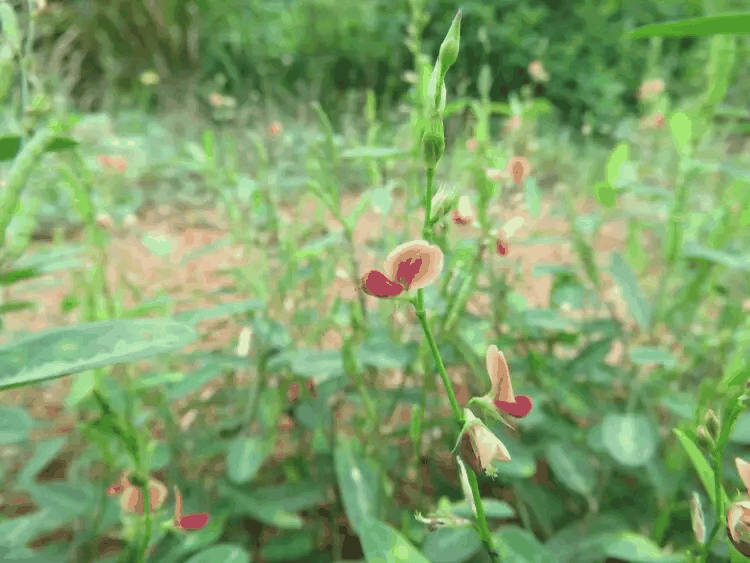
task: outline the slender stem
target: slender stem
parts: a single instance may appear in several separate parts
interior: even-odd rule
[[[29,102],[28,87],[28,66],[32,56],[34,29],[34,11],[33,0],[27,0],[27,5],[28,17],[26,39],[21,64],[21,122],[23,125],[23,119]],[[27,136],[26,127],[22,127],[22,133],[24,142]]]
[[[472,470],[466,471],[474,500],[476,509],[476,519],[479,532],[480,538],[485,548],[494,562],[499,561],[499,557],[494,549],[481,498],[476,476]]]

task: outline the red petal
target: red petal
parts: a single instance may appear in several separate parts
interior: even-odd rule
[[[109,487],[108,486],[107,493],[109,496],[115,496],[122,492],[123,488],[122,486],[118,485],[113,485]]]
[[[381,298],[385,298],[397,296],[403,292],[403,287],[397,283],[392,281],[380,271],[372,270],[362,277],[360,282],[363,291],[369,295]]]
[[[496,243],[496,247],[497,253],[501,256],[507,256],[509,252],[509,247],[508,243],[501,239],[498,239]]]
[[[396,277],[396,281],[405,287],[409,287],[420,270],[422,262],[422,258],[414,259],[409,258],[400,262],[397,267]]]
[[[181,529],[188,530],[199,530],[203,528],[207,523],[209,519],[209,513],[197,513],[195,514],[190,514],[183,517],[179,520],[178,524]]]
[[[517,418],[522,418],[528,415],[532,408],[532,400],[527,396],[515,396],[516,403],[500,401],[495,401],[495,405],[499,410]]]

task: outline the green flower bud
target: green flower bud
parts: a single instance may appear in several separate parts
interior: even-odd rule
[[[445,147],[444,129],[442,118],[438,115],[429,118],[423,133],[421,142],[422,158],[427,168],[435,168],[442,157]]]
[[[455,17],[449,30],[445,38],[440,47],[438,59],[439,74],[443,79],[449,68],[456,62],[458,56],[460,40],[460,26],[462,15],[460,9]]]
[[[438,191],[433,197],[431,204],[431,215],[433,220],[437,220],[451,213],[458,203],[458,195],[454,188],[442,187]]]

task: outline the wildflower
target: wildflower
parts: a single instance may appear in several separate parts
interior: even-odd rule
[[[505,462],[511,459],[510,455],[505,445],[485,426],[483,422],[476,417],[470,409],[465,409],[466,422],[457,445],[461,443],[465,436],[468,436],[472,452],[475,457],[476,464],[470,463],[475,469],[479,469],[492,474],[491,465],[493,461]]]
[[[269,129],[269,134],[271,137],[275,137],[279,135],[283,132],[283,128],[281,123],[277,121],[274,121],[270,124]]]
[[[581,132],[584,136],[588,136],[592,133],[592,129],[590,125],[588,124],[584,124],[581,128]]]
[[[517,130],[521,127],[522,123],[522,117],[516,114],[510,117],[505,123],[504,127],[506,131],[513,131]]]
[[[112,169],[118,172],[122,172],[126,171],[128,166],[127,161],[124,157],[120,156],[111,156],[103,154],[99,154],[96,159],[97,164],[103,168],[108,169]]]
[[[699,495],[695,492],[693,492],[691,497],[690,504],[691,520],[693,532],[695,537],[699,543],[704,544],[706,540],[706,526],[700,499]]]
[[[418,240],[402,244],[394,249],[386,259],[384,266],[385,273],[375,270],[366,273],[361,279],[361,289],[369,295],[382,298],[393,297],[412,289],[422,289],[436,280],[443,268],[444,256],[439,247],[422,240]]]
[[[727,535],[730,541],[738,551],[747,557],[750,557],[750,500],[746,499],[732,503],[729,508],[727,516]],[[747,494],[750,495],[750,463],[739,458],[735,458],[735,462],[738,473],[745,487]]]
[[[453,211],[452,218],[454,223],[461,225],[469,225],[474,219],[474,210],[468,197],[464,195],[459,198],[457,209]]]
[[[532,408],[532,400],[527,396],[522,395],[516,396],[512,387],[508,364],[503,354],[495,345],[491,345],[488,349],[486,356],[486,365],[491,383],[491,389],[485,396],[471,400],[484,407],[490,406],[489,410],[496,413],[503,412],[517,418],[522,418],[528,415]]]
[[[472,153],[476,151],[478,147],[478,142],[476,138],[472,137],[472,138],[468,139],[466,143],[466,148],[468,152],[472,152]]]
[[[663,128],[665,123],[664,116],[660,112],[656,112],[641,120],[641,127],[645,129],[659,129]]]
[[[249,354],[252,337],[252,330],[247,327],[243,327],[241,331],[239,336],[239,340],[236,351],[236,355],[240,357],[244,357]]]
[[[524,221],[521,217],[515,217],[509,221],[499,230],[493,230],[491,234],[495,239],[495,246],[497,254],[503,257],[509,255],[509,246],[508,239],[513,236],[518,229],[522,226]]]
[[[107,493],[110,496],[122,495],[120,504],[122,509],[128,513],[135,514],[142,516],[144,512],[143,494],[140,488],[131,483],[128,473],[124,473],[120,481],[108,488]],[[153,479],[149,479],[148,483],[150,508],[152,512],[160,508],[163,504],[168,494],[166,486],[158,480]]]
[[[140,82],[145,86],[154,86],[160,82],[160,77],[154,70],[148,70],[141,73],[140,78]]]
[[[175,513],[174,524],[180,529],[186,531],[199,530],[205,527],[209,519],[210,515],[207,513],[195,513],[183,515],[183,499],[178,487],[174,486],[175,502]]]
[[[214,107],[214,108],[218,108],[223,107],[224,102],[224,98],[219,92],[214,92],[210,94],[208,100],[210,105]]]
[[[664,91],[665,85],[664,80],[657,78],[646,81],[642,84],[638,91],[638,98],[645,101],[650,100],[656,97]]]
[[[547,82],[549,79],[549,75],[539,60],[533,60],[528,66],[528,71],[532,79],[536,82]]]
[[[512,177],[516,186],[521,186],[525,178],[529,175],[531,168],[529,161],[526,158],[518,156],[514,156],[509,159],[506,168],[506,173]]]
[[[96,221],[97,225],[105,229],[108,229],[112,227],[112,218],[108,213],[104,212],[97,213]]]

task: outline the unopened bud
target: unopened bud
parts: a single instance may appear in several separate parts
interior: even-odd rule
[[[427,122],[422,137],[421,144],[422,158],[427,168],[435,168],[442,157],[445,149],[445,143],[443,122],[441,116],[432,116]]]
[[[455,17],[449,30],[445,38],[440,47],[438,59],[438,65],[440,69],[439,74],[443,79],[449,68],[456,62],[458,56],[460,41],[460,27],[462,16],[460,9]]]

